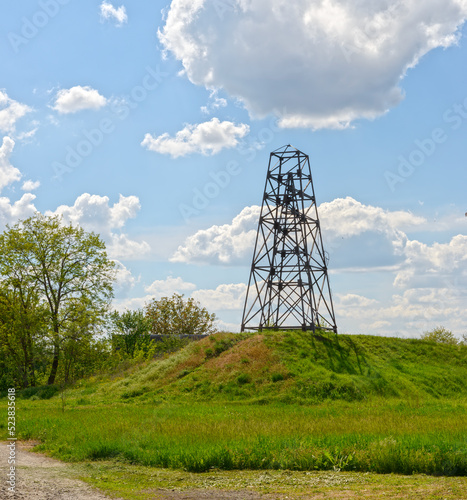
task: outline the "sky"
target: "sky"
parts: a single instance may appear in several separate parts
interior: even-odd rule
[[[328,267],[338,331],[343,333],[414,337],[441,324],[459,337],[467,333],[467,141],[467,2],[463,0],[295,0],[175,0],[171,1],[11,0],[4,2],[0,23],[0,230],[37,212],[62,215],[64,220],[99,233],[106,243],[109,255],[119,266],[113,307],[119,310],[142,308],[148,301],[177,293],[192,297],[218,316],[218,328],[239,332],[270,151],[289,144],[309,155],[324,244],[330,256]]]

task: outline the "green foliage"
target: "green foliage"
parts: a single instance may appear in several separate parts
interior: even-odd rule
[[[28,387],[42,381],[46,367],[44,360],[47,352],[46,338],[47,334],[46,323],[46,315],[47,311],[45,305],[40,303],[39,297],[34,288],[24,286],[22,275],[25,269],[18,269],[11,284],[7,279],[1,279],[0,288],[0,360],[0,391],[12,387]]]
[[[247,384],[251,382],[251,377],[247,374],[241,373],[236,379],[238,384],[241,385]]]
[[[51,398],[59,393],[60,389],[58,386],[45,385],[45,386],[30,387],[25,389],[23,389],[17,392],[17,397],[21,399],[40,400],[46,400]]]
[[[47,216],[37,214],[6,229],[0,236],[0,272],[3,302],[0,306],[0,347],[7,358],[7,370],[13,364],[18,364],[14,353],[21,353],[23,360],[18,370],[21,375],[13,374],[16,383],[23,387],[36,384],[36,367],[42,364],[42,357],[46,357],[49,371],[48,384],[54,384],[59,372],[59,366],[63,363],[62,375],[67,383],[73,375],[75,362],[85,363],[89,355],[93,336],[102,320],[112,295],[112,285],[114,278],[114,263],[107,258],[104,242],[95,233],[86,233],[82,228],[63,225],[59,216]]]
[[[274,382],[283,381],[284,379],[284,378],[283,374],[279,373],[272,373],[271,376],[271,381]]]
[[[452,332],[441,326],[438,326],[432,330],[424,333],[421,337],[422,339],[427,341],[454,345],[458,344],[458,340]]]
[[[122,313],[114,311],[110,314],[109,321],[109,327],[112,345],[113,350],[121,349],[124,354],[133,359],[136,353],[142,350],[148,352],[150,341],[149,335],[150,329],[150,325],[142,310],[138,310],[132,311],[128,310]]]
[[[216,319],[215,314],[210,314],[208,311],[192,298],[183,301],[183,295],[175,294],[171,297],[165,297],[159,300],[152,300],[146,307],[146,316],[150,325],[151,333],[168,335],[173,334],[211,334],[215,332],[214,323]]]

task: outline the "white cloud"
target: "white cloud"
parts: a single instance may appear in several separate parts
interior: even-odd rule
[[[337,294],[337,298],[341,306],[352,308],[356,308],[372,306],[377,305],[378,301],[374,299],[370,299],[360,295],[350,293],[345,295],[341,295]]]
[[[208,88],[221,88],[229,94],[242,100],[251,114],[260,117],[273,113],[281,117],[280,125],[284,127],[345,127],[358,118],[374,119],[399,103],[404,96],[399,84],[409,68],[414,67],[427,52],[438,47],[448,47],[456,43],[460,35],[460,28],[467,15],[467,3],[463,0],[435,0],[428,2],[413,0],[356,1],[350,0],[298,0],[292,3],[287,0],[230,0],[226,2],[210,2],[206,0],[172,0],[165,24],[159,35],[161,43],[181,62],[190,81]]]
[[[59,90],[56,95],[54,109],[60,113],[65,114],[74,113],[83,110],[90,109],[95,110],[99,109],[107,104],[107,99],[98,93],[100,92],[88,86],[78,86],[80,85],[67,89]]]
[[[125,6],[121,6],[116,9],[110,2],[103,1],[100,7],[101,18],[105,20],[112,20],[116,21],[116,26],[120,27],[129,20],[127,15]]]
[[[187,292],[192,291],[196,289],[196,285],[190,282],[186,282],[180,277],[174,278],[170,276],[164,280],[156,280],[149,286],[145,287],[145,291],[150,294],[154,298],[159,299],[162,297],[172,296],[175,293],[184,294]]]
[[[399,287],[431,287],[435,286],[442,287],[447,285],[451,288],[458,286],[467,287],[467,235],[458,234],[451,239],[449,243],[440,243],[436,242],[430,245],[414,240],[408,241],[404,248],[404,254],[405,260],[404,264],[397,274],[393,284]]]
[[[15,130],[15,125],[17,121],[27,113],[32,111],[32,108],[24,104],[18,102],[8,97],[8,96],[4,90],[0,90],[0,132],[9,133],[13,133]]]
[[[238,139],[243,137],[249,133],[249,127],[245,124],[241,124],[237,125],[229,121],[220,122],[218,118],[213,118],[209,121],[195,125],[188,124],[182,130],[177,132],[175,137],[170,137],[168,133],[164,133],[156,138],[147,133],[141,144],[149,150],[164,154],[168,154],[175,158],[193,153],[200,153],[204,155],[211,155],[219,153],[222,149],[234,147],[238,145]]]
[[[62,215],[66,223],[78,224],[88,231],[93,231],[101,235],[107,245],[107,249],[110,256],[115,259],[139,259],[149,252],[151,246],[146,242],[133,240],[120,231],[124,226],[127,220],[135,217],[140,208],[139,199],[135,196],[120,196],[119,201],[111,206],[107,196],[92,195],[88,193],[84,193],[77,198],[73,206],[61,205],[53,213]]]
[[[9,198],[4,197],[0,197],[0,228],[4,228],[6,224],[13,224],[20,220],[25,219],[33,215],[37,210],[33,203],[36,197],[36,196],[31,193],[25,193],[21,198],[12,204]]]
[[[183,245],[180,246],[170,260],[174,262],[217,264],[228,265],[241,263],[245,263],[245,259],[251,259],[260,210],[259,206],[245,207],[233,220],[231,224],[226,224],[221,226],[215,225],[205,230],[200,230],[186,239]]]
[[[425,331],[432,329],[438,325],[443,325],[459,337],[467,330],[467,321],[464,315],[466,296],[462,289],[451,288],[410,288],[409,289],[394,295],[389,300],[379,302],[361,295],[357,301],[354,294],[342,295],[337,294],[334,299],[334,308],[336,312],[338,327],[343,332],[393,336],[418,337]]]
[[[332,256],[333,267],[358,266],[357,262],[348,260],[360,256],[363,264],[376,265],[394,265],[394,256],[400,255],[408,237],[403,231],[426,224],[426,219],[404,211],[386,211],[381,208],[363,204],[350,197],[345,197],[321,204],[318,208],[325,248]],[[204,230],[200,230],[187,238],[174,254],[171,260],[175,262],[187,262],[229,264],[248,264],[252,255],[261,207],[257,206],[245,207],[229,224],[220,226],[216,225]],[[337,256],[332,255],[344,246],[366,246],[373,254],[373,260],[360,251],[352,252],[343,252]]]
[[[390,211],[377,207],[369,205],[365,205],[349,196],[345,198],[338,198],[330,202],[322,203],[318,208],[319,215],[321,224],[329,239],[356,236],[368,231],[373,231],[390,234],[395,238],[400,237],[400,232],[420,226],[426,222],[425,218],[413,214],[407,211]]]
[[[40,187],[40,181],[36,181],[28,180],[24,182],[21,188],[24,191],[31,191],[35,190]]]
[[[203,289],[197,290],[192,293],[192,297],[205,307],[210,311],[233,310],[239,310],[243,308],[247,289],[247,285],[243,283],[239,283],[237,284],[222,284],[214,289]]]
[[[10,157],[12,152],[14,148],[15,143],[10,137],[6,136],[3,139],[2,146],[0,146],[0,192],[5,187],[12,183],[21,179],[22,175],[20,171],[10,163]]]
[[[114,289],[114,293],[116,298],[126,297],[128,294],[135,286],[138,281],[133,275],[130,270],[119,261],[115,259],[116,267],[116,279]]]
[[[227,99],[218,97],[218,90],[214,89],[216,90],[211,90],[209,97],[209,101],[207,105],[200,108],[202,112],[206,114],[210,114],[214,111],[227,106]]]

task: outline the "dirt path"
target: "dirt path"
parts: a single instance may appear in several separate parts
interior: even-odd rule
[[[11,455],[6,442],[0,442],[0,498],[7,500],[100,500],[119,499],[108,496],[76,478],[77,474],[73,467],[63,462],[29,451],[35,444],[16,443],[15,456],[15,483],[14,492],[7,491],[10,486],[8,474],[10,469],[9,459]],[[248,491],[202,490],[180,492],[167,490],[154,490],[148,496],[159,500],[195,500],[199,499],[220,500],[270,500],[280,498]]]
[[[1,476],[0,497],[6,500],[109,500],[110,497],[106,496],[80,480],[73,478],[76,474],[70,473],[70,466],[62,462],[35,453],[27,452],[28,445],[19,443],[16,447],[15,465],[16,469],[16,483],[14,492],[8,491],[9,486],[7,474],[10,468],[8,461],[10,457],[10,450],[5,442],[0,442],[0,472]]]

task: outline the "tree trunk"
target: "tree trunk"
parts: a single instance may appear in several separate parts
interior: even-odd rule
[[[48,381],[48,385],[53,385],[55,382],[55,380],[57,373],[59,361],[59,347],[56,343],[54,346],[54,351],[52,365],[50,375]]]

